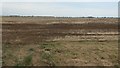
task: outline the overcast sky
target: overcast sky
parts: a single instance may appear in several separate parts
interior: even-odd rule
[[[95,16],[99,17],[103,16],[112,17],[117,17],[118,15],[118,2],[4,2],[2,6],[2,15],[40,15],[38,16],[43,15],[58,16],[75,16],[79,17],[84,16]],[[15,1],[13,0],[12,0],[10,1]],[[24,1],[22,0],[21,0],[19,1]]]
[[[0,0],[3,2],[118,2],[120,0]]]

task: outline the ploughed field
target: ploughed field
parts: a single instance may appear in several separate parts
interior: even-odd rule
[[[118,26],[117,19],[115,18],[65,18],[59,17],[61,18],[49,17],[3,17],[2,20],[2,41],[3,57],[2,55],[3,61],[3,66],[117,66],[118,58]]]

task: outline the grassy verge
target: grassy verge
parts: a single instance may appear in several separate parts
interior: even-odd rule
[[[7,44],[2,47],[4,48],[3,55],[3,61],[4,61],[3,65],[12,65],[10,64],[17,66],[40,66],[44,65],[47,66],[80,66],[78,65],[86,66],[93,65],[91,66],[97,65],[101,66],[110,65],[116,65],[118,56],[118,51],[117,47],[118,43],[117,41],[85,41],[77,41],[73,42],[69,41],[60,41],[56,42],[41,42],[40,44],[32,45],[26,45],[19,47],[10,45],[12,44],[7,45]]]
[[[32,61],[32,54],[31,54],[27,56],[22,60],[22,61],[17,63],[16,66],[27,66],[31,65]]]

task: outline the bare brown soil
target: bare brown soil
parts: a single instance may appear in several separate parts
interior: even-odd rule
[[[23,43],[21,42],[28,43],[36,43],[40,41],[44,41],[51,38],[58,37],[65,37],[66,35],[69,36],[96,36],[94,35],[98,36],[102,36],[101,35],[105,36],[106,35],[110,36],[111,34],[105,34],[103,33],[106,32],[114,32],[114,34],[111,35],[118,35],[117,34],[117,25],[111,24],[104,24],[98,25],[100,24],[96,24],[90,23],[92,24],[43,24],[45,25],[39,24],[4,24],[2,25],[3,31],[3,42],[11,42],[15,44],[15,40],[20,40],[17,42]],[[97,34],[94,32],[100,32],[104,34],[102,34]],[[93,34],[88,34],[86,33],[90,33],[93,32]]]

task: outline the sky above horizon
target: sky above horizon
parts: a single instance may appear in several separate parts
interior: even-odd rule
[[[38,16],[66,16],[79,17],[88,16],[103,17],[118,17],[118,2],[5,2],[3,3],[2,4],[2,15],[23,15],[28,16],[26,15],[31,16],[31,15]]]
[[[1,2],[118,2],[120,0],[1,0]]]

